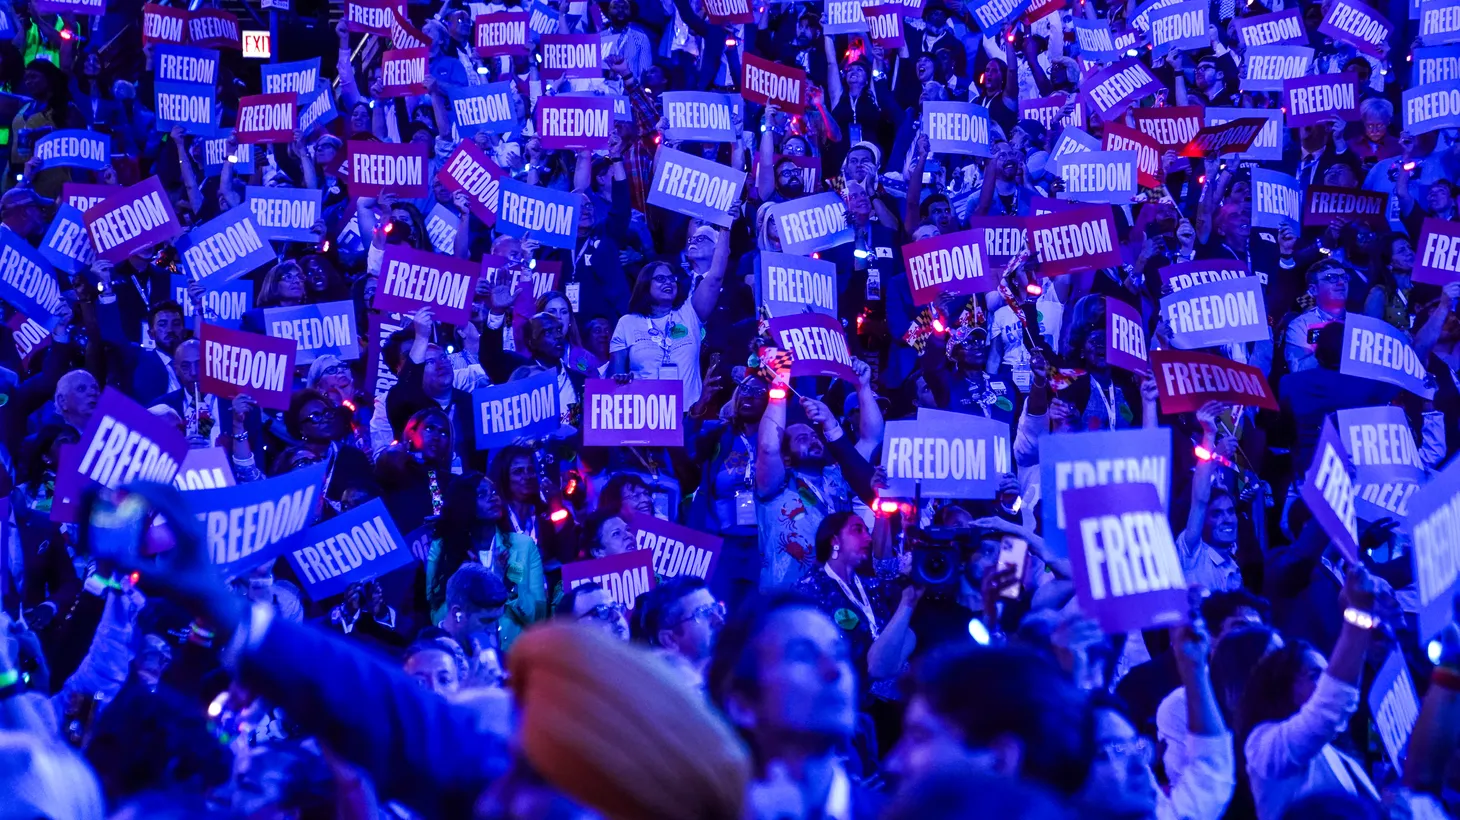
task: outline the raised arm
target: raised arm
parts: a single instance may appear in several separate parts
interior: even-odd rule
[[[708,321],[720,296],[729,256],[731,243],[728,229],[722,227],[717,230],[715,251],[708,270],[697,285],[692,296],[692,304],[696,314],[703,323]],[[737,203],[731,207],[731,219],[738,219],[741,205]]]
[[[764,497],[780,489],[786,483],[786,470],[782,457],[782,439],[786,422],[788,389],[773,384],[773,395],[769,400],[758,427],[755,466],[755,488],[757,496]],[[774,392],[779,389],[782,393],[779,398],[775,397]]]

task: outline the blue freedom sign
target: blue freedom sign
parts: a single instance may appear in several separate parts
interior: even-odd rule
[[[1432,398],[1435,391],[1434,381],[1409,343],[1408,337],[1385,321],[1350,312],[1345,318],[1342,356],[1340,366],[1340,373],[1375,380],[1397,386],[1423,398]]]
[[[1292,225],[1295,233],[1300,232],[1302,195],[1297,180],[1293,177],[1282,172],[1254,166],[1251,171],[1252,195],[1252,223],[1253,227],[1280,228],[1284,224]]]
[[[376,497],[362,505],[307,530],[285,555],[309,597],[317,602],[341,593],[352,583],[378,577],[412,563],[415,559],[381,500]]]
[[[85,228],[82,212],[74,206],[64,203],[58,203],[54,216],[38,250],[42,256],[59,270],[74,275],[86,268],[95,260],[95,249]]]
[[[1423,647],[1453,620],[1453,598],[1460,589],[1460,464],[1453,464],[1434,476],[1415,493],[1409,505],[1414,573],[1419,599],[1418,621],[1420,642]]]
[[[310,59],[287,63],[263,64],[260,69],[264,94],[295,92],[302,96],[313,92],[316,88],[320,72],[321,60],[316,57]]]
[[[571,250],[575,245],[581,201],[581,194],[557,191],[529,185],[523,182],[504,177],[499,182],[500,197],[498,211],[497,230],[507,235],[520,238],[530,231],[533,238],[545,245]]]
[[[327,82],[308,93],[300,93],[297,106],[300,132],[310,134],[314,129],[326,126],[339,116],[332,92]]]
[[[8,227],[0,226],[0,298],[10,303],[28,318],[51,331],[59,320],[58,313],[63,303],[59,281],[48,263],[23,238]]]
[[[184,492],[188,508],[195,513],[204,530],[206,548],[211,561],[226,578],[233,578],[267,561],[276,559],[297,544],[298,536],[313,524],[321,507],[326,464],[318,464],[261,481],[244,483],[232,487]]]
[[[218,50],[167,44],[154,44],[153,49],[153,63],[156,82],[189,84],[205,86],[216,86],[219,78],[220,56]]]
[[[67,129],[53,132],[35,142],[34,156],[41,161],[41,168],[74,167],[98,171],[110,164],[111,144],[109,135],[83,129]]]
[[[253,220],[249,206],[245,203],[222,214],[205,224],[195,228],[175,243],[182,267],[193,281],[200,282],[207,288],[215,287],[247,274],[259,267],[276,261],[277,257],[273,248],[262,235]]]
[[[1264,295],[1260,281],[1255,277],[1244,276],[1232,279],[1221,279],[1191,286],[1162,297],[1161,310],[1171,329],[1173,347],[1188,350],[1219,346],[1224,344],[1264,341],[1270,338]]]
[[[1012,471],[1008,423],[980,416],[950,413],[925,416],[921,411],[917,419],[887,422],[882,464],[886,471],[888,484],[885,494],[897,498],[930,497],[964,499],[990,499],[996,497],[1001,477]]]
[[[655,155],[655,171],[647,200],[648,204],[693,217],[727,228],[733,223],[728,209],[739,199],[746,177],[746,173],[709,160],[662,146]]]
[[[734,142],[738,135],[734,123],[737,107],[743,107],[743,103],[737,95],[708,92],[678,91],[664,93],[661,98],[665,117],[669,127],[665,130],[665,139],[717,142]]]
[[[559,397],[556,372],[549,371],[523,379],[477,389],[472,395],[478,450],[505,447],[520,438],[538,438],[556,432],[560,426]]]
[[[360,353],[353,301],[345,300],[288,307],[266,308],[263,313],[266,334],[273,337],[294,339],[297,343],[296,364],[309,364],[322,355],[333,355],[345,360],[360,358]]]
[[[211,137],[216,136],[219,130],[215,113],[215,86],[209,85],[157,81],[154,85],[154,106],[157,130],[167,133],[175,126],[181,126],[185,132],[194,136]]]
[[[1061,495],[1065,490],[1116,484],[1149,484],[1155,487],[1164,507],[1169,513],[1171,472],[1171,430],[1168,426],[1148,429],[1129,429],[1050,434],[1039,438],[1039,453],[1044,533],[1046,544],[1055,556],[1068,557],[1068,541],[1065,529],[1066,524]]]
[[[204,291],[202,298],[203,319],[207,324],[236,330],[240,329],[242,316],[253,307],[253,283],[248,280],[237,280]],[[172,274],[170,280],[173,301],[182,306],[186,323],[191,327],[198,327],[193,318],[195,311],[188,293],[189,281],[184,274]]]
[[[506,81],[475,86],[449,87],[448,92],[459,137],[463,139],[473,138],[479,131],[491,134],[515,134],[518,127],[514,111],[512,82]]]
[[[319,189],[301,189],[263,186],[247,186],[246,191],[246,201],[259,232],[268,241],[294,241],[316,243],[319,238],[312,230],[316,222],[321,221],[323,191]]]
[[[1412,73],[1410,87],[1416,87],[1435,83],[1460,81],[1460,44],[1447,44],[1449,45],[1431,46],[1413,49]]]
[[[832,248],[853,240],[855,233],[849,222],[845,204],[840,195],[834,192],[825,192],[777,204],[772,207],[771,218],[775,219],[784,252],[803,255]]]
[[[225,163],[231,163],[235,174],[242,175],[251,174],[253,169],[253,146],[249,144],[238,144],[234,146],[231,154],[227,143],[228,139],[233,133],[233,129],[220,129],[218,137],[202,140],[204,177],[218,177]]]

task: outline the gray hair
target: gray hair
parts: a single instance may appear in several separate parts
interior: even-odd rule
[[[1370,98],[1360,103],[1360,114],[1361,118],[1373,117],[1382,121],[1387,125],[1393,121],[1394,113],[1394,107],[1389,101],[1381,98]]]

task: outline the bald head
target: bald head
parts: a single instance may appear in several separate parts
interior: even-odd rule
[[[96,407],[99,396],[100,388],[92,374],[84,370],[74,370],[63,375],[57,384],[54,400],[57,411],[67,423],[79,430],[84,429]]]
[[[179,343],[174,350],[171,365],[182,387],[188,391],[194,390],[198,382],[200,370],[201,342],[196,339],[190,339]]]

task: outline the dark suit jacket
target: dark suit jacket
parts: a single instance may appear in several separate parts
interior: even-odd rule
[[[422,387],[423,368],[407,357],[396,385],[389,391],[386,401],[387,415],[397,438],[401,435],[405,424],[414,413],[427,408],[439,406],[435,400],[426,395]],[[480,471],[485,468],[484,454],[477,449],[474,418],[474,404],[469,393],[453,388],[451,401],[453,424],[453,438],[456,454],[460,457],[465,468]]]
[[[116,302],[97,305],[97,317],[101,332],[100,337],[93,337],[88,344],[101,347],[100,353],[106,368],[106,383],[123,391],[145,407],[155,403],[169,388],[169,366],[163,362],[156,350],[145,349],[126,335],[127,319],[122,313],[120,292]]]
[[[10,495],[11,507],[14,511],[22,546],[23,592],[19,599],[23,609],[30,609],[48,600],[55,604],[58,616],[64,616],[80,594],[82,586],[66,549],[59,525],[50,521],[48,515],[28,509],[23,493],[14,489]],[[7,566],[4,570],[5,588],[3,593],[6,609],[12,616],[16,615],[14,581]]]
[[[219,427],[220,435],[233,436],[233,421],[231,399],[218,397],[218,410],[219,418],[215,420]],[[256,407],[249,414],[245,423],[251,444],[256,448],[261,446],[263,433],[261,413]],[[184,391],[180,389],[161,395],[151,403],[156,404],[165,404],[182,416],[184,408]]]
[[[71,367],[76,358],[77,348],[73,343],[60,344],[54,343],[44,353],[45,358],[40,372],[16,386],[9,394],[9,400],[0,407],[0,442],[8,451],[12,460],[19,457],[19,449],[28,429],[29,418],[44,407],[54,396],[56,386],[60,379]]]

